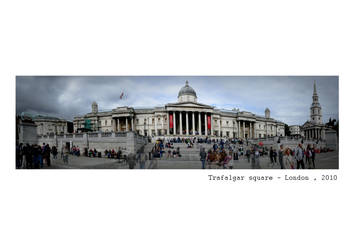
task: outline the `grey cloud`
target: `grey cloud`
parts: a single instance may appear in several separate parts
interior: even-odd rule
[[[219,108],[239,108],[263,115],[265,107],[271,108],[272,116],[289,124],[301,124],[308,119],[310,106],[312,102],[313,80],[317,80],[317,88],[324,115],[324,122],[330,117],[338,118],[338,77],[328,76],[266,77],[252,77],[166,76],[119,77],[107,76],[17,76],[16,81],[16,111],[19,113],[23,111],[29,111],[54,115],[68,119],[72,119],[77,115],[89,112],[93,101],[97,101],[100,110],[109,110],[119,106],[152,107],[176,101],[179,89],[184,85],[185,80],[189,80],[191,86],[196,90],[199,102],[215,106]],[[121,101],[119,96],[123,91],[127,98]]]

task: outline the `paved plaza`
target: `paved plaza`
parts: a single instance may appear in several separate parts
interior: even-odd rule
[[[69,164],[64,164],[60,157],[57,159],[52,159],[52,164],[50,169],[129,169],[126,163],[116,159],[100,158],[93,158],[82,156],[78,157],[69,155]],[[194,159],[187,159],[183,155],[179,158],[173,158],[167,159],[164,157],[161,159],[156,159],[152,161],[148,160],[145,164],[145,169],[201,169],[201,161]],[[316,155],[316,169],[338,169],[338,152],[333,152],[321,153]],[[232,163],[233,169],[252,169],[251,163],[249,163],[246,157],[242,156],[239,160],[233,160]],[[280,169],[279,162],[273,166],[270,163],[269,157],[265,156],[260,157],[260,169]],[[141,168],[137,162],[135,169]],[[217,167],[216,165],[212,165],[213,170]],[[45,165],[43,169],[49,169]],[[218,166],[220,170],[223,167]]]

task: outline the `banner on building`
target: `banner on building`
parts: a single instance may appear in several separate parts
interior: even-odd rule
[[[207,116],[207,126],[208,130],[211,130],[211,116]]]
[[[169,125],[170,123],[169,127],[172,128],[173,128],[173,116],[171,113],[169,116]]]

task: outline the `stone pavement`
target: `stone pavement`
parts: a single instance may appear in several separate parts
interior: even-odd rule
[[[99,158],[91,158],[82,156],[78,157],[69,155],[69,165],[64,164],[60,158],[56,160],[52,160],[52,165],[49,169],[128,169],[127,163],[122,163],[115,159]],[[157,159],[154,161],[147,161],[144,168],[157,169],[201,169],[201,162],[198,160],[194,160],[184,159],[182,154],[182,158],[172,159]],[[326,153],[316,154],[316,169],[338,169],[338,152],[330,152]],[[249,163],[245,157],[241,157],[241,159],[233,161],[233,169],[251,169],[251,163]],[[273,166],[270,165],[269,157],[265,156],[260,158],[260,169],[280,169],[279,162]],[[134,169],[139,169],[139,165],[137,163]],[[213,168],[217,167],[213,164]],[[45,170],[49,167],[44,167]]]

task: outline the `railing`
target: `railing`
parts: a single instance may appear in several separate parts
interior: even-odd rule
[[[75,138],[83,138],[83,134],[75,134]]]
[[[66,138],[73,138],[73,135],[71,134],[66,134]]]
[[[115,137],[126,137],[126,133],[116,132],[115,135]]]
[[[101,134],[101,137],[111,137],[112,136],[112,132],[105,132]]]
[[[91,137],[98,137],[98,133],[89,133],[88,136]]]

